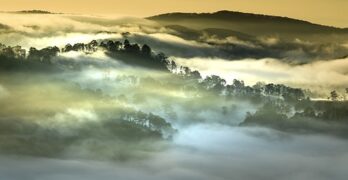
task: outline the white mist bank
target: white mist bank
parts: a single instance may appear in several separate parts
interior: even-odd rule
[[[276,59],[263,59],[259,60],[251,59],[246,59],[231,61],[222,59],[202,58],[199,57],[187,59],[183,58],[173,57],[172,59],[179,65],[186,66],[201,72],[204,77],[213,74],[218,75],[226,79],[228,83],[232,83],[233,79],[244,80],[246,84],[251,85],[255,84],[256,82],[277,83],[303,88],[307,88],[323,95],[327,95],[327,93],[334,89],[343,89],[347,87],[348,81],[348,59],[338,59],[327,61],[318,61],[302,65],[291,65]]]
[[[0,43],[1,43],[11,46],[19,45],[27,49],[31,47],[39,48],[44,48],[48,46],[54,46],[63,47],[67,44],[82,43],[87,43],[93,40],[106,39],[118,39],[122,38],[122,33],[127,32],[133,33],[134,32],[159,32],[159,28],[153,23],[141,18],[119,17],[99,17],[88,15],[56,14],[27,14],[5,13],[0,13],[0,24],[7,28],[3,29],[0,29]]]
[[[107,180],[116,179],[132,179],[157,180],[164,179],[173,180],[177,179],[190,180],[195,179],[206,180],[217,179],[215,180],[232,179],[241,180],[248,179],[271,180],[295,180],[299,179],[314,180],[324,180],[328,179],[345,180],[347,176],[348,144],[345,140],[322,136],[304,136],[283,134],[272,130],[255,128],[234,128],[218,125],[207,124],[193,126],[183,129],[174,140],[174,144],[168,150],[154,154],[149,159],[123,162],[103,162],[87,160],[32,158],[2,157],[0,163],[0,179],[17,180],[23,179],[32,180],[57,180],[61,179],[72,180],[82,179],[86,180],[99,179]]]

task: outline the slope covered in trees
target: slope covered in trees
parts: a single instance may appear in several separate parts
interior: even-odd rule
[[[238,31],[253,35],[265,35],[275,33],[293,35],[326,34],[347,34],[348,30],[346,29],[338,28],[315,24],[305,21],[284,17],[263,15],[230,11],[220,11],[213,13],[171,13],[148,17],[148,19],[153,20],[166,25],[180,25],[197,29],[217,28],[222,29],[226,29]]]
[[[256,110],[248,112],[241,125],[260,125],[286,131],[299,132],[324,132],[331,134],[343,136],[347,135],[344,130],[348,125],[346,121],[347,116],[345,106],[347,102],[331,101],[311,101],[309,91],[280,84],[264,83],[258,83],[252,86],[248,86],[241,80],[235,80],[229,84],[221,77],[214,75],[204,77],[197,71],[192,70],[188,67],[177,66],[174,61],[170,60],[162,53],[154,53],[148,45],[131,44],[128,40],[120,41],[105,40],[100,42],[94,41],[86,44],[80,43],[72,45],[68,44],[64,48],[50,47],[40,49],[30,48],[28,53],[19,47],[9,47],[2,45],[0,50],[0,65],[2,73],[11,72],[28,72],[61,73],[65,71],[76,71],[74,61],[64,60],[63,64],[59,59],[61,54],[73,52],[79,52],[87,55],[101,51],[112,60],[126,64],[130,67],[143,68],[150,72],[158,71],[163,73],[160,77],[138,74],[129,81],[130,75],[117,78],[114,83],[130,82],[131,86],[127,87],[127,92],[119,92],[119,101],[125,104],[130,103],[140,104],[139,108],[148,101],[163,101],[163,97],[154,95],[154,92],[168,94],[173,94],[175,98],[179,96],[183,99],[167,98],[165,102],[169,107],[162,107],[152,114],[153,109],[147,110],[148,113],[133,110],[126,113],[121,113],[120,119],[128,126],[126,122],[130,123],[137,127],[142,127],[151,134],[151,132],[157,132],[169,135],[175,131],[170,123],[179,117],[191,111],[213,111],[220,114],[225,121],[221,120],[221,123],[229,123],[228,119],[234,118],[235,109],[239,107],[239,103],[250,103]],[[188,112],[175,112],[174,106],[178,106]],[[164,112],[169,121],[154,114]],[[340,128],[336,130],[337,124],[342,124]]]

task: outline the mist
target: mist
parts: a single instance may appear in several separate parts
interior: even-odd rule
[[[62,179],[93,179],[97,178],[110,179],[137,179],[141,177],[145,179],[184,179],[287,179],[344,179],[347,175],[346,169],[347,155],[347,142],[342,140],[323,136],[302,136],[286,134],[266,129],[254,128],[233,128],[217,125],[196,125],[182,130],[175,139],[170,149],[156,154],[152,158],[139,161],[132,161],[124,163],[78,160],[71,160],[36,158],[2,157],[2,165],[0,169],[0,177],[6,179]]]
[[[0,179],[18,180],[23,179],[35,180],[76,179],[206,179],[262,179],[266,180],[329,179],[343,180],[347,178],[348,146],[347,102],[348,82],[347,44],[345,30],[283,19],[295,23],[294,27],[307,29],[309,33],[291,33],[280,28],[278,33],[266,33],[267,27],[263,27],[263,32],[241,26],[245,31],[236,31],[231,24],[225,26],[219,21],[209,20],[207,24],[196,23],[191,26],[184,26],[187,22],[175,24],[171,22],[154,18],[113,17],[76,14],[32,13],[14,13],[0,13]],[[236,14],[224,11],[202,16],[229,15]],[[276,22],[271,27],[279,27]]]
[[[254,59],[245,59],[234,61],[230,61],[223,59],[201,58],[199,57],[188,59],[173,57],[179,65],[187,66],[199,71],[205,76],[215,74],[220,76],[227,80],[230,84],[235,79],[243,79],[247,84],[252,85],[258,82],[275,83],[283,84],[312,90],[318,98],[326,98],[332,89],[338,89],[343,92],[346,87],[347,89],[348,78],[346,70],[348,65],[347,59],[335,59],[328,61],[317,61],[312,63],[300,65],[289,65],[289,64],[276,59],[270,59],[272,58],[258,60]]]

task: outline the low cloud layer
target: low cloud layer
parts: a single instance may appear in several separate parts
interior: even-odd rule
[[[9,63],[13,69],[1,69],[0,75],[0,179],[18,180],[22,179],[35,180],[121,179],[170,180],[182,179],[219,180],[233,179],[288,180],[306,179],[311,180],[332,179],[343,180],[347,178],[348,146],[345,136],[336,135],[346,129],[345,121],[335,124],[339,118],[331,117],[332,122],[320,119],[313,110],[300,107],[298,111],[293,103],[303,103],[303,96],[285,97],[283,93],[302,92],[282,85],[282,92],[264,93],[262,87],[253,89],[240,82],[227,87],[224,81],[217,78],[204,81],[189,73],[174,74],[167,71],[161,71],[126,62],[134,57],[144,57],[139,49],[136,56],[115,56],[100,49],[95,52],[60,52],[51,59],[44,62],[38,59],[25,59],[24,66],[19,66],[22,62]],[[298,39],[290,42],[278,37],[253,37],[236,32],[225,36],[213,34],[207,30],[192,32],[195,36],[186,34],[175,28],[165,27],[145,19],[98,17],[78,15],[54,14],[45,15],[45,19],[38,21],[44,15],[0,13],[0,42],[9,45],[20,45],[27,49],[32,46],[39,48],[53,45],[62,47],[67,43],[86,43],[94,39],[129,40],[133,43],[148,44],[155,53],[163,52],[178,64],[197,70],[204,76],[219,75],[230,83],[235,79],[244,80],[248,86],[260,81],[285,84],[294,87],[307,88],[314,92],[314,97],[325,98],[334,89],[343,94],[348,82],[348,58],[335,58],[345,54],[346,45],[332,44],[317,44]],[[262,127],[262,122],[254,127],[242,127],[240,123],[258,111],[265,103],[273,101],[281,107],[268,115],[277,118],[265,120],[270,124],[276,119],[282,132]],[[278,122],[277,113],[296,114],[303,119]],[[344,108],[345,103],[327,101],[325,105],[329,106],[333,103]],[[153,60],[150,53],[146,60]]]
[[[177,63],[200,71],[204,75],[216,74],[224,78],[231,83],[233,79],[239,79],[243,80],[248,84],[252,85],[257,82],[276,83],[286,84],[292,86],[310,89],[325,97],[332,89],[339,89],[342,91],[347,87],[348,81],[347,71],[348,67],[348,59],[339,59],[327,61],[319,61],[302,65],[289,65],[288,63],[275,59],[263,59],[259,60],[251,59],[246,59],[234,61],[230,61],[222,59],[198,58],[187,59],[172,57]]]
[[[120,38],[122,32],[143,32],[160,31],[152,24],[150,24],[145,20],[134,18],[128,18],[118,17],[114,18],[110,17],[99,17],[79,15],[57,14],[22,14],[0,13],[0,22],[5,29],[0,32],[0,42],[4,44],[13,46],[20,45],[28,49],[30,47],[43,48],[49,46],[59,46],[61,47],[68,43],[87,43],[94,39],[105,39]],[[40,22],[36,20],[40,18]]]
[[[8,96],[9,93],[7,89],[0,84],[0,99],[5,97]]]
[[[207,180],[212,179],[234,179],[238,180],[247,179],[274,180],[295,180],[299,179],[318,180],[330,179],[343,180],[348,176],[346,169],[348,143],[343,140],[319,136],[295,136],[265,129],[253,128],[232,128],[209,124],[194,126],[182,130],[180,134],[175,138],[175,145],[171,148],[148,159],[123,163],[80,160],[65,160],[38,158],[27,158],[1,157],[0,178],[13,180],[22,179],[35,180],[39,179],[52,180],[65,179],[69,180],[84,179],[94,179],[101,178],[106,180],[117,179],[155,179],[182,179],[186,180],[197,179]]]
[[[163,52],[170,56],[174,56],[186,58],[200,57],[219,58],[232,60],[248,58],[261,59],[266,58],[283,59],[298,63],[306,63],[314,60],[327,59],[333,59],[347,56],[347,49],[346,44],[321,42],[319,41],[314,42],[299,38],[288,40],[277,36],[257,37],[239,32],[231,31],[220,29],[209,29],[197,30],[189,29],[189,27],[163,26],[153,21],[138,18],[122,17],[99,17],[87,15],[55,14],[30,14],[0,13],[0,43],[13,46],[20,45],[27,49],[31,47],[42,48],[49,46],[57,46],[61,47],[68,43],[86,43],[94,39],[98,40],[107,39],[123,40],[127,38],[137,42],[149,44],[156,52]]]

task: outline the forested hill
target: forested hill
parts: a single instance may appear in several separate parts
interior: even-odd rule
[[[6,70],[19,69],[30,69],[43,70],[41,66],[52,64],[52,58],[56,57],[60,53],[67,53],[73,51],[78,51],[86,53],[93,53],[99,50],[103,50],[105,53],[107,55],[114,59],[130,65],[143,67],[146,68],[164,71],[168,71],[168,67],[171,63],[163,53],[156,54],[149,46],[145,44],[141,46],[135,43],[130,43],[127,39],[123,43],[119,41],[106,40],[99,43],[95,39],[89,43],[84,43],[68,44],[63,48],[59,48],[55,46],[51,47],[52,46],[41,49],[36,49],[35,47],[31,47],[28,52],[20,46],[15,46],[13,47],[4,45],[0,43],[0,69]],[[53,67],[52,65],[47,67]]]
[[[147,102],[137,98],[137,94],[133,95],[129,92],[140,90],[143,97],[159,100],[158,94],[154,95],[153,90],[166,93],[174,91],[176,97],[165,103],[178,104],[187,111],[193,111],[202,108],[215,109],[222,117],[224,123],[231,117],[235,117],[236,104],[242,102],[253,105],[254,110],[247,113],[245,118],[240,125],[247,126],[259,125],[269,127],[283,131],[300,132],[318,132],[330,134],[342,137],[348,137],[347,130],[347,101],[340,101],[338,97],[344,96],[332,91],[330,95],[331,101],[311,101],[309,97],[309,91],[280,84],[267,84],[260,82],[252,86],[247,85],[241,80],[234,80],[229,85],[225,79],[215,75],[204,77],[197,71],[193,71],[188,67],[177,67],[174,61],[169,60],[164,54],[152,51],[150,46],[132,43],[127,40],[123,42],[118,41],[106,40],[99,42],[95,40],[88,43],[67,44],[64,48],[50,47],[40,49],[30,48],[28,52],[19,46],[11,47],[0,44],[0,73],[5,76],[13,74],[25,74],[32,78],[37,74],[46,76],[67,74],[74,73],[83,73],[83,69],[96,65],[93,61],[98,61],[98,59],[88,60],[88,58],[77,61],[64,58],[63,54],[77,52],[88,55],[102,51],[109,57],[109,61],[120,61],[129,65],[128,68],[138,71],[142,70],[148,74],[136,73],[130,76],[131,80],[126,77],[116,78],[102,82],[121,84],[122,79],[131,82],[125,94],[135,99],[134,103]],[[140,118],[140,126],[146,125],[151,128],[161,129],[168,127],[172,131],[170,124],[166,124],[164,119],[150,114],[136,113],[131,111],[116,119],[137,124]],[[129,99],[123,95],[118,97],[123,101],[129,103]],[[147,123],[153,121],[159,123],[160,128]],[[147,87],[152,90],[145,95]],[[148,129],[148,133],[152,134],[152,129]],[[308,125],[308,122],[313,122],[313,125]],[[234,103],[227,106],[227,102]],[[102,92],[95,90],[97,94]],[[184,99],[177,101],[179,97]],[[183,93],[182,97],[177,95]],[[201,101],[205,103],[196,103]]]
[[[153,20],[165,25],[180,25],[196,29],[216,28],[227,29],[244,32],[253,35],[263,35],[272,33],[289,34],[306,34],[310,33],[321,34],[332,34],[330,33],[348,34],[348,29],[344,28],[339,28],[316,24],[306,21],[294,19],[286,17],[272,16],[238,12],[230,11],[219,11],[214,13],[171,13],[148,17],[148,19]]]

